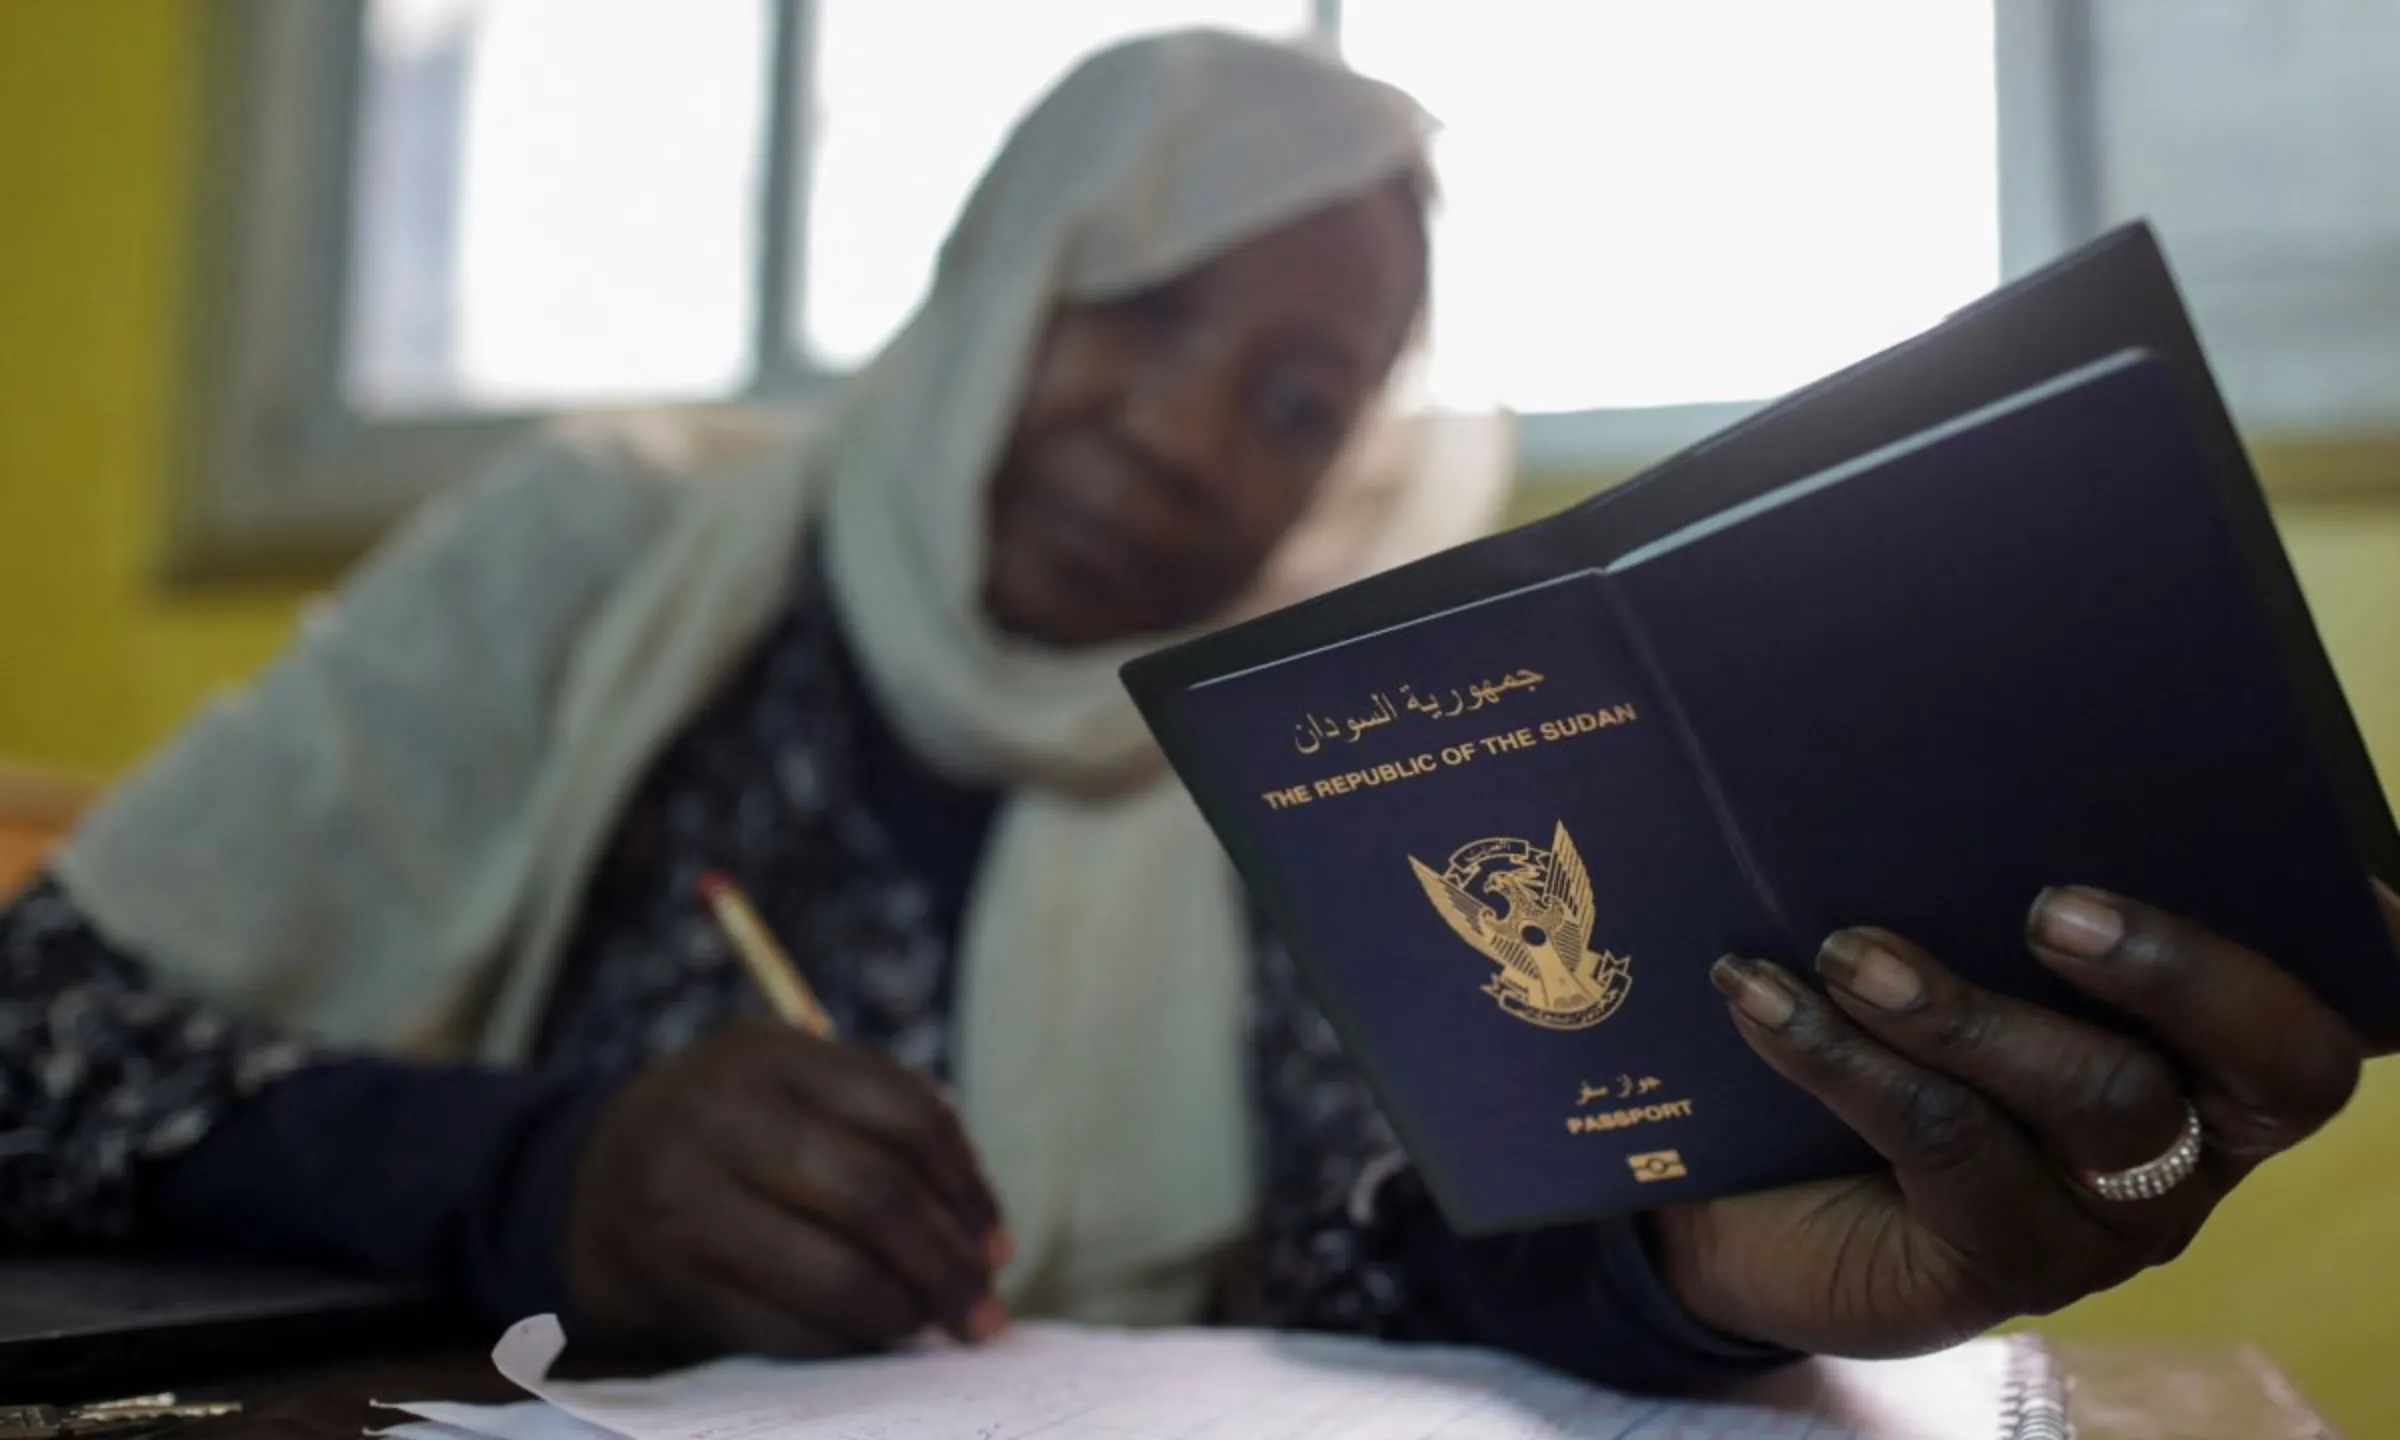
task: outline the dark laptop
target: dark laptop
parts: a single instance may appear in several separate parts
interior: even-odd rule
[[[423,1341],[438,1333],[440,1314],[407,1286],[306,1272],[133,1260],[0,1258],[0,1402],[61,1404],[155,1391],[325,1361]]]

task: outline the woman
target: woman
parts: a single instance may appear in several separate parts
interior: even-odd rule
[[[1769,964],[1729,961],[1716,974],[1753,1046],[1852,1123],[1892,1164],[1883,1174],[1502,1240],[1461,1242],[1432,1209],[1278,953],[1250,923],[1217,855],[1114,683],[1130,651],[1465,534],[1434,493],[1379,509],[1333,478],[1418,318],[1425,284],[1421,117],[1398,93],[1283,48],[1195,32],[1120,47],[1086,62],[1023,122],[966,207],[921,313],[816,424],[707,455],[556,441],[410,528],[251,694],[206,716],[117,793],[0,924],[0,1224],[24,1239],[106,1239],[337,1263],[434,1280],[494,1320],[561,1307],[580,1336],[654,1348],[806,1355],[884,1346],[931,1323],[976,1340],[1017,1312],[1148,1323],[1217,1316],[1504,1345],[1605,1382],[1662,1388],[1733,1376],[1809,1351],[1921,1350],[2077,1297],[2175,1252],[2245,1169],[2331,1116],[2356,1081],[2358,1041],[2272,964],[2122,897],[2047,891],[2029,923],[2034,950],[2075,984],[2147,1022],[2171,1056],[1967,988],[1898,936],[1848,931],[1826,942],[1830,1001]],[[823,992],[847,1039],[825,1044],[763,1022],[695,890],[717,868],[741,879]],[[2160,1199],[2112,1202],[2099,1178],[2167,1151],[2191,1099],[2206,1123],[2205,1163]]]

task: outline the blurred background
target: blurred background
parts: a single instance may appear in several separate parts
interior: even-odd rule
[[[2164,237],[2387,788],[2400,800],[2400,165],[2400,5],[2361,0],[1025,0],[0,0],[0,810],[0,887],[43,827],[280,645],[306,604],[394,520],[541,417],[585,406],[802,396],[868,357],[910,309],[954,208],[1014,114],[1078,55],[1123,34],[1193,22],[1308,38],[1413,91],[1444,123],[1428,405],[1514,415],[1520,517],[1586,496],[1789,388],[1919,330],[1983,291],[2122,220],[2147,216]],[[2041,1324],[2051,1334],[2255,1340],[2355,1434],[2399,1434],[2400,1074],[2386,1061],[2336,1128],[2245,1186],[2186,1260]]]

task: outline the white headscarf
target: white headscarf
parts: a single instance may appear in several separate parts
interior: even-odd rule
[[[1219,848],[1162,761],[1116,678],[1130,646],[1066,653],[1011,640],[984,615],[986,492],[1047,316],[1057,303],[1125,294],[1190,269],[1248,238],[1422,168],[1427,121],[1405,95],[1301,51],[1213,32],[1187,32],[1117,46],[1084,62],[1024,119],[980,184],[943,251],[933,291],[911,323],[857,383],[831,438],[828,576],[874,693],[910,746],[945,773],[1012,786],[972,892],[963,931],[957,1066],[965,1117],[1019,1243],[1002,1294],[1017,1305],[1110,1320],[1188,1319],[1203,1295],[1213,1254],[1247,1228],[1255,1196],[1240,1030],[1248,951],[1244,912]],[[1277,583],[1312,590],[1357,572],[1284,570]],[[1323,543],[1296,552],[1327,568],[1361,560]],[[1461,496],[1459,532],[1481,517],[1475,498]]]

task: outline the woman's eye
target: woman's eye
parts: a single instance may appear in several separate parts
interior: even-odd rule
[[[1316,386],[1293,382],[1271,382],[1262,388],[1255,406],[1260,422],[1277,440],[1309,448],[1324,448],[1338,441],[1347,426],[1347,412],[1338,400]]]

